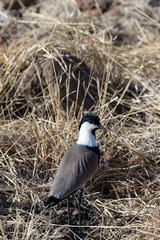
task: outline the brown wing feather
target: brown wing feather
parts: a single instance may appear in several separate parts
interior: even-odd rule
[[[54,196],[55,198],[64,199],[77,190],[83,187],[86,182],[93,176],[98,167],[99,158],[99,154],[97,154],[87,147],[85,146],[75,144],[68,150],[62,159],[60,163],[60,165],[54,179],[49,196]]]

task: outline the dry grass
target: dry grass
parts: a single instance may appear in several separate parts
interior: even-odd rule
[[[81,18],[78,11],[71,19],[67,18],[71,13],[67,4],[57,1],[56,10],[61,8],[67,10],[58,18],[54,15],[54,22],[51,22],[51,14],[36,14],[29,8],[24,14],[24,18],[18,22],[12,19],[8,26],[0,30],[5,34],[7,41],[2,43],[0,58],[1,67],[0,90],[0,100],[1,104],[0,115],[0,198],[1,210],[0,227],[1,235],[0,239],[94,239],[119,239],[132,240],[139,239],[148,240],[160,238],[160,111],[160,55],[158,14],[149,6],[144,7],[135,0],[135,7],[139,7],[143,14],[138,11],[132,12],[131,6],[125,5],[114,7],[116,13],[122,12],[122,7],[129,11],[121,17],[122,23],[131,10],[133,19],[137,24],[135,29],[126,26],[128,37],[118,45],[108,32],[113,30],[114,22],[109,14],[113,13],[113,9],[105,15],[94,18]],[[100,116],[102,124],[109,130],[105,136],[101,131],[96,135],[101,151],[101,160],[99,168],[94,178],[87,184],[83,200],[84,212],[84,225],[79,228],[77,224],[78,219],[73,206],[73,227],[66,226],[67,213],[65,201],[53,210],[44,208],[43,201],[49,192],[50,184],[50,179],[54,174],[61,158],[68,147],[76,141],[79,120],[84,112],[85,104],[79,109],[77,116],[74,113],[74,105],[66,111],[62,111],[59,91],[55,92],[51,85],[44,84],[43,63],[50,59],[59,59],[62,52],[68,52],[86,62],[90,70],[90,80],[94,74],[97,86],[97,99],[92,111]],[[33,86],[27,87],[35,78],[42,91],[41,95],[37,95],[30,92]],[[106,16],[112,21],[107,25]],[[131,43],[130,36],[136,36]],[[149,10],[151,18],[146,16]],[[147,33],[152,29],[152,34]],[[89,85],[94,82],[90,81]]]

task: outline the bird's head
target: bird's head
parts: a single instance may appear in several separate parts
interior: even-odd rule
[[[88,113],[89,114],[85,114],[82,118],[79,126],[79,131],[82,127],[83,125],[83,128],[86,128],[86,130],[91,131],[93,135],[95,135],[95,131],[99,129],[101,129],[106,132],[106,129],[101,125],[100,120],[98,116],[94,114]]]

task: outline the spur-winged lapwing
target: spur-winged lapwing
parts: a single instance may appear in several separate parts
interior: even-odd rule
[[[44,202],[45,206],[51,205],[53,206],[63,200],[67,198],[68,208],[68,222],[70,225],[70,204],[69,197],[75,192],[80,189],[81,190],[79,198],[79,207],[80,225],[81,223],[81,215],[80,210],[82,191],[84,186],[87,182],[93,176],[97,169],[99,164],[100,154],[99,148],[96,141],[95,135],[95,131],[98,129],[107,130],[100,124],[100,120],[98,116],[94,114],[85,114],[82,119],[79,126],[79,137],[77,142],[72,146],[68,150],[63,157],[60,163],[59,167],[52,184],[48,199]]]

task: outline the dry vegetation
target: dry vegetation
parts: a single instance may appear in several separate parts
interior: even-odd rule
[[[132,1],[128,1],[112,0],[103,14],[97,14],[92,11],[82,11],[76,6],[74,1],[47,1],[34,1],[34,5],[27,8],[12,10],[12,4],[6,5],[8,1],[2,1],[1,5],[3,10],[1,14],[0,45],[0,171],[0,239],[44,239],[71,239],[144,240],[160,240],[160,93],[160,7],[152,1]],[[83,203],[83,226],[77,227],[78,218],[76,208],[76,197],[73,203],[72,214],[73,226],[67,226],[67,210],[65,201],[60,204],[53,209],[44,209],[43,202],[49,191],[51,179],[57,168],[60,160],[67,148],[74,143],[77,137],[78,122],[85,111],[91,111],[99,115],[102,123],[108,130],[107,134],[98,131],[97,138],[101,151],[101,160],[99,168],[95,176],[86,186]]]

